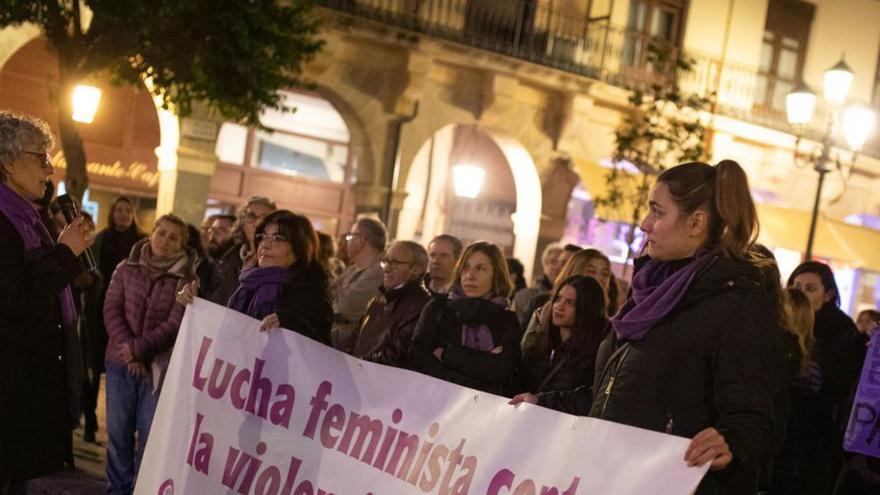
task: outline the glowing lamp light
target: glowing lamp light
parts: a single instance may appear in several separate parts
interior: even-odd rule
[[[854,78],[854,73],[842,58],[836,65],[829,69],[824,73],[823,84],[823,90],[825,99],[834,104],[840,104],[847,98]]]
[[[807,86],[802,83],[786,96],[786,109],[788,122],[793,125],[806,125],[810,123],[816,106],[816,95]]]
[[[866,107],[862,106],[852,106],[845,110],[842,117],[842,121],[844,136],[851,150],[859,152],[864,144],[873,132],[876,117],[874,112]]]
[[[92,123],[101,97],[101,90],[97,87],[85,85],[77,85],[73,91],[73,113],[72,117],[74,121],[84,123]]]
[[[469,164],[460,164],[453,167],[453,173],[454,189],[456,196],[466,198],[475,198],[479,195],[485,176],[485,171],[483,168]]]

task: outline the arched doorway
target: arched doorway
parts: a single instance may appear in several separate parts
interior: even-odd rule
[[[142,226],[150,226],[155,215],[156,201],[159,179],[156,150],[160,143],[160,127],[155,105],[145,87],[115,86],[107,78],[97,75],[84,82],[102,89],[101,100],[93,123],[76,125],[83,142],[87,160],[87,170],[90,186],[84,199],[83,209],[93,214],[100,230],[106,225],[107,209],[116,195],[125,194],[133,199],[138,209]],[[57,111],[52,99],[60,96],[52,93],[57,76],[57,57],[49,50],[45,38],[37,37],[20,46],[7,60],[0,71],[0,107],[35,116],[47,122],[56,138],[56,148],[52,151],[56,185],[63,189],[65,177],[65,163],[58,139]]]
[[[283,91],[285,104],[297,109],[292,113],[284,113],[269,109],[262,114],[261,121],[269,130],[248,128],[232,123],[223,123],[219,133],[215,151],[219,159],[217,170],[211,180],[208,202],[208,213],[224,210],[234,210],[252,195],[266,196],[275,201],[279,207],[299,212],[309,217],[317,229],[335,235],[347,229],[354,219],[354,201],[350,185],[355,181],[358,161],[351,148],[351,134],[348,126],[340,113],[331,102],[317,94],[291,91]]]
[[[399,217],[397,234],[400,239],[413,239],[424,244],[440,233],[452,234],[467,242],[486,240],[496,243],[507,255],[519,258],[527,268],[532,266],[540,223],[541,189],[535,165],[529,154],[520,143],[501,132],[474,124],[450,124],[437,131],[418,151],[407,176],[405,187],[407,197]]]

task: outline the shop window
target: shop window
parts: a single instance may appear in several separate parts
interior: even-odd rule
[[[255,162],[257,167],[296,176],[301,176],[337,182],[343,182],[345,177],[345,168],[348,155],[348,146],[303,136],[284,134],[280,132],[268,133],[260,131],[256,133],[256,138],[259,143],[256,150],[257,156]]]
[[[222,125],[218,135],[215,152],[221,162],[236,165],[243,165],[245,157],[248,132],[247,128],[236,124],[227,122]]]
[[[797,0],[770,0],[763,39],[762,49],[755,89],[755,104],[777,112],[785,112],[785,102],[786,96],[802,78],[807,46],[814,10],[813,5]]]

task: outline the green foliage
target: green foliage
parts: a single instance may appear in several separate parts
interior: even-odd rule
[[[647,67],[643,67],[645,76],[651,82],[643,88],[632,90],[629,100],[632,110],[625,123],[615,134],[614,168],[606,175],[606,194],[594,200],[598,207],[617,211],[631,220],[630,244],[634,233],[634,228],[642,216],[647,200],[653,177],[669,167],[682,163],[704,159],[706,131],[702,116],[710,107],[712,97],[687,93],[680,88],[679,81],[693,70],[693,61],[682,55],[680,50],[656,43],[648,45]],[[638,169],[638,174],[627,172],[622,168],[626,161]],[[623,208],[632,209],[624,213]]]
[[[0,27],[30,22],[39,26],[58,56],[63,79],[75,81],[95,72],[109,70],[115,81],[139,85],[145,76],[152,80],[154,94],[160,96],[166,107],[172,107],[181,116],[188,115],[195,101],[202,101],[228,119],[248,125],[259,125],[258,116],[264,108],[284,109],[277,90],[304,85],[299,78],[301,65],[321,49],[322,42],[316,39],[318,24],[312,9],[314,0],[152,0],[0,0]],[[93,15],[86,28],[82,7],[87,7]]]

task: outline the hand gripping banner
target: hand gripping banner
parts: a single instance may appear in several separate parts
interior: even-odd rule
[[[844,450],[880,458],[880,331],[875,331],[866,355],[851,414],[844,440]]]
[[[279,495],[405,494],[474,495],[689,494],[695,489],[708,467],[689,468],[682,459],[690,440],[594,419],[571,416],[532,405],[510,406],[504,398],[461,387],[413,372],[364,362],[286,330],[259,333],[259,321],[198,298],[186,311],[161,395],[134,493],[142,495],[204,494]]]

